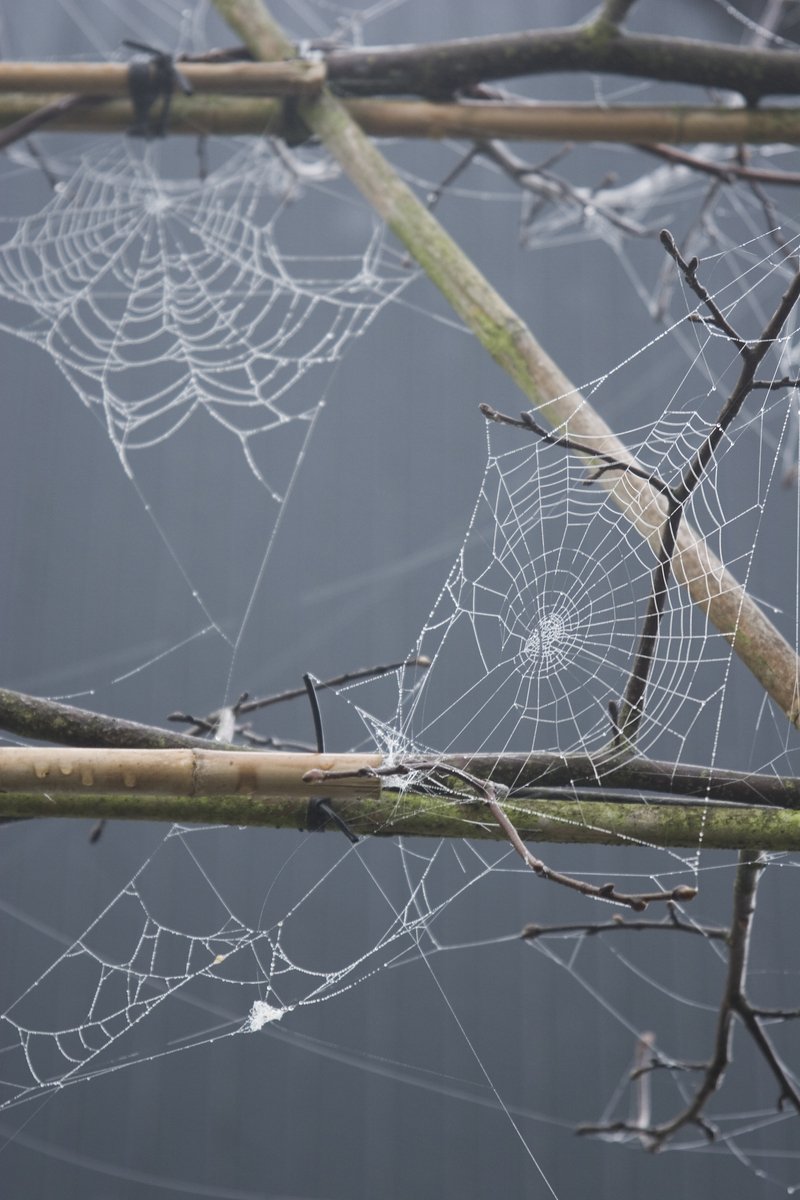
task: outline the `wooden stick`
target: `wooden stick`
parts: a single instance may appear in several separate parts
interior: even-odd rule
[[[0,819],[55,817],[145,820],[308,830],[309,808],[322,789],[337,815],[356,833],[377,836],[451,837],[490,840],[506,838],[482,801],[462,802],[448,797],[416,793],[412,784],[402,792],[371,772],[382,763],[379,755],[308,755],[219,751],[128,751],[21,747],[0,749]],[[729,849],[755,845],[774,850],[800,850],[800,812],[781,809],[614,803],[567,791],[562,799],[530,797],[503,801],[520,838],[526,841],[589,844],[681,846],[696,847],[701,834],[706,848]],[[302,781],[310,770],[325,775],[324,783]],[[325,776],[328,769],[347,771],[347,779]],[[371,773],[354,777],[352,772],[366,769]]]
[[[375,136],[429,139],[454,138],[479,140],[603,142],[641,145],[671,143],[763,144],[777,142],[800,144],[800,110],[788,108],[737,110],[702,107],[603,107],[588,105],[532,105],[488,103],[434,103],[423,101],[361,99],[340,101],[341,106],[365,133]],[[220,82],[212,91],[210,72],[222,69],[205,65],[209,87],[190,97],[174,96],[170,112],[169,134],[260,134],[266,131],[279,136],[284,128],[282,106],[272,97],[299,94],[318,85],[311,75],[301,83],[286,84],[284,90],[245,86],[244,67],[256,69],[257,64],[237,64],[237,71],[243,72],[239,86],[226,89]],[[53,122],[53,128],[63,132],[98,132],[125,131],[134,119],[129,100],[116,99],[96,108],[72,110]],[[4,92],[0,86],[0,129],[64,98],[62,92]]]
[[[312,95],[325,83],[326,69],[323,62],[296,60],[291,62],[254,63],[242,62],[213,64],[180,62],[177,68],[195,93],[209,93],[270,96]],[[64,92],[85,95],[127,96],[129,88],[129,64],[121,62],[70,63],[5,61],[0,63],[0,92],[40,93],[45,92]]]

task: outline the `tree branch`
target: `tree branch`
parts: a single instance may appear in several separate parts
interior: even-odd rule
[[[139,749],[208,749],[208,740],[128,720],[97,713],[62,703],[0,688],[0,728],[19,737],[35,740],[54,742],[64,746]]]
[[[768,50],[705,42],[685,38],[623,33],[613,20],[598,18],[582,25],[441,42],[431,45],[335,50],[327,56],[328,78],[334,89],[348,95],[409,94],[439,97],[463,91],[481,82],[542,74],[592,73],[643,78],[739,92],[751,105],[766,95],[797,95],[800,91],[800,52],[792,50]]]
[[[701,1081],[685,1107],[668,1120],[659,1124],[621,1121],[603,1125],[583,1126],[577,1132],[585,1134],[607,1134],[623,1132],[635,1135],[651,1150],[659,1150],[681,1129],[688,1125],[697,1125],[713,1142],[717,1132],[705,1115],[706,1104],[720,1087],[732,1059],[734,1017],[739,1017],[779,1085],[778,1108],[788,1101],[800,1114],[800,1093],[765,1032],[755,1009],[746,998],[747,965],[759,877],[765,865],[762,855],[755,849],[740,853],[734,892],[734,905],[731,924],[727,937],[729,952],[727,977],[717,1019],[712,1057],[704,1066]],[[667,1063],[669,1067],[688,1065]]]

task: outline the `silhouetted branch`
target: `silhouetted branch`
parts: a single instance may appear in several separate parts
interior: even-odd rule
[[[430,666],[430,661],[426,656],[418,655],[396,662],[357,669],[320,681],[315,681],[315,690],[321,691],[392,673],[406,667],[424,669]],[[243,694],[232,708],[236,717],[274,705],[307,696],[305,685],[251,700],[248,693]],[[195,736],[202,732],[212,733],[216,731],[223,710],[217,710],[199,719],[187,713],[174,712],[167,717],[168,721],[191,724],[194,728],[190,731]],[[236,732],[244,732],[238,726]]]
[[[730,929],[726,938],[729,950],[727,978],[718,1013],[712,1056],[704,1066],[702,1079],[684,1108],[667,1121],[653,1125],[638,1120],[581,1126],[578,1133],[607,1135],[618,1133],[628,1133],[641,1139],[650,1150],[660,1150],[681,1128],[694,1124],[713,1142],[718,1132],[705,1115],[705,1106],[719,1089],[732,1059],[734,1017],[740,1019],[779,1085],[778,1108],[789,1102],[800,1114],[800,1093],[762,1026],[762,1013],[749,1002],[746,992],[748,954],[755,910],[758,881],[766,863],[759,851],[744,851],[740,854],[734,889],[734,904]],[[670,1069],[685,1068],[697,1069],[696,1064],[664,1063],[653,1062],[652,1066],[665,1065]],[[641,1065],[635,1074],[641,1074]]]
[[[678,917],[675,902],[669,900],[667,907],[669,911],[668,918],[661,921],[637,920],[627,920],[620,914],[615,915],[609,922],[599,923],[577,923],[540,926],[536,924],[527,924],[520,933],[521,939],[530,941],[549,936],[579,935],[594,936],[611,932],[681,932],[696,935],[711,940],[728,941],[730,930],[720,927],[705,926],[681,921]]]
[[[726,183],[731,183],[737,180],[765,183],[772,185],[797,187],[800,183],[800,173],[750,166],[734,160],[716,161],[666,144],[652,143],[636,146],[641,152],[652,155],[677,166],[683,166],[695,171],[713,176]]]

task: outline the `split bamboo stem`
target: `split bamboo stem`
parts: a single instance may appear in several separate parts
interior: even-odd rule
[[[360,99],[338,102],[363,131],[371,136],[440,139],[593,142],[632,144],[800,144],[800,111],[794,108],[742,109],[670,106],[620,107],[582,105],[443,103],[398,100]],[[206,66],[209,87],[192,96],[175,95],[170,109],[169,135],[281,134],[287,131],[282,103],[274,97],[312,93],[319,85],[310,74],[301,84],[281,86],[278,82],[261,88],[243,76],[237,85],[211,87],[211,72],[221,68]],[[128,98],[72,108],[52,122],[51,128],[60,132],[124,132],[135,120]],[[65,93],[95,98],[115,94],[114,90],[76,89],[60,91],[5,91],[0,83],[0,130],[63,100]]]
[[[330,807],[353,833],[374,836],[452,837],[503,841],[506,836],[481,799],[462,801],[398,790],[371,774],[306,783],[304,777],[310,769],[355,771],[382,765],[380,755],[310,755],[267,752],[120,750],[13,747],[0,749],[0,815],[1,819],[42,818],[124,819],[276,828],[337,830],[335,822],[322,823],[311,807],[322,791]],[[749,846],[780,850],[800,850],[800,811],[774,808],[657,804],[621,804],[606,800],[532,798],[506,800],[503,805],[521,838],[527,841],[590,844],[681,846],[731,850]]]

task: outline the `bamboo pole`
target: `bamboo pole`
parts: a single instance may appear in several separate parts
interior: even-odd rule
[[[326,80],[326,68],[323,62],[294,59],[290,62],[177,63],[176,67],[195,93],[214,93],[270,96],[307,95],[317,92]],[[74,93],[90,96],[126,96],[129,91],[130,64],[121,62],[88,62],[72,63],[5,61],[0,63],[0,92],[40,93],[47,92]]]
[[[800,143],[800,111],[792,108],[742,109],[679,106],[609,107],[575,104],[544,105],[460,103],[435,103],[423,101],[361,99],[338,102],[363,131],[371,136],[440,139],[595,142],[644,145],[694,143],[743,144]],[[174,96],[169,117],[169,134],[280,134],[285,131],[283,107],[274,97],[298,93],[287,86],[286,92],[251,89],[243,84],[226,95],[222,86],[190,97]],[[71,109],[52,122],[52,128],[61,132],[124,132],[135,120],[128,98]],[[4,92],[0,86],[0,130],[64,100],[63,92]],[[75,90],[72,94],[95,97],[108,93]]]
[[[476,337],[551,425],[568,429],[570,435],[616,460],[633,463],[634,457],[535,339],[524,323],[399,177],[339,102],[325,88],[316,100],[300,102],[299,112],[309,127],[319,136],[364,196],[413,256]],[[800,658],[765,614],[685,519],[681,525],[672,569],[677,578],[796,727],[800,728]],[[620,478],[607,470],[599,480],[625,516],[658,553],[665,512],[664,500],[647,482],[628,473]],[[290,45],[260,0],[214,0],[217,9],[241,36],[256,59],[289,54]]]
[[[40,817],[144,820],[277,828],[336,830],[335,822],[322,823],[310,807],[322,790],[332,809],[354,833],[375,836],[451,837],[501,841],[505,836],[480,799],[464,802],[385,787],[379,777],[367,775],[308,783],[303,778],[310,769],[353,771],[382,764],[380,755],[309,755],[266,752],[97,750],[16,747],[0,749],[0,819]],[[623,804],[568,795],[566,799],[529,797],[504,801],[504,808],[525,841],[592,844],[679,846],[696,847],[701,837],[705,849],[763,848],[774,850],[800,850],[800,811],[777,808],[663,804]]]
[[[381,754],[318,754],[252,751],[247,753],[210,749],[136,749],[60,747],[31,748],[26,746],[0,748],[0,793],[43,791],[50,795],[94,796],[105,792],[143,796],[168,795],[187,797],[241,796],[296,797],[308,799],[320,795],[320,785],[303,781],[308,770],[353,772],[354,776],[345,780],[333,778],[324,782],[325,795],[345,794],[377,797],[381,791],[380,779],[370,775],[357,776],[357,772],[383,765]]]

